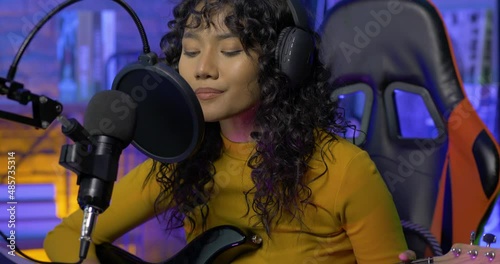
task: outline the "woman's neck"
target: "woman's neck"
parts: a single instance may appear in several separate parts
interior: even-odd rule
[[[228,139],[233,142],[249,142],[253,140],[250,136],[251,132],[255,131],[255,121],[256,107],[252,107],[252,108],[244,112],[230,118],[220,121],[221,133]]]

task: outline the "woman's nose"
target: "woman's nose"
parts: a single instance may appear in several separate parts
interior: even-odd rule
[[[218,77],[218,73],[217,60],[216,56],[213,56],[210,52],[206,52],[200,54],[195,74],[197,79],[217,79]]]

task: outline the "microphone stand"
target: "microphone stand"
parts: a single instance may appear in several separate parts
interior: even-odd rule
[[[63,110],[62,104],[48,97],[36,95],[25,89],[23,84],[18,82],[14,81],[15,76],[20,59],[35,35],[48,20],[61,10],[73,3],[82,0],[71,0],[63,3],[49,13],[41,20],[37,23],[22,44],[15,57],[10,67],[6,78],[0,77],[0,95],[7,95],[7,98],[18,102],[23,105],[27,105],[30,101],[32,104],[32,110],[33,118],[31,118],[16,114],[0,110],[0,118],[32,126],[38,129],[38,128],[47,129],[50,125]]]
[[[10,82],[6,79],[0,77],[0,95],[7,95],[7,98],[14,100],[25,106],[30,102],[32,103],[32,112],[33,116],[32,118],[0,110],[0,118],[32,126],[38,129],[40,128],[45,129],[55,120],[57,116],[61,114],[63,110],[62,104],[44,95],[37,95],[24,88],[23,84],[16,82]]]
[[[29,118],[24,116],[0,110],[0,118],[32,126],[36,128],[46,129],[63,111],[63,106],[58,102],[48,97],[36,95],[25,89],[23,84],[15,81],[14,80],[18,65],[22,56],[36,34],[49,19],[62,10],[67,7],[83,0],[67,0],[56,7],[52,10],[36,24],[21,45],[10,67],[6,78],[0,77],[0,95],[6,95],[10,99],[25,105],[31,102],[33,110],[33,118]],[[153,61],[156,55],[151,51],[143,25],[137,15],[129,5],[122,0],[110,0],[115,2],[125,9],[135,22],[141,38],[143,46],[143,53],[140,60],[147,61]]]
[[[25,105],[31,102],[33,106],[33,118],[30,118],[0,110],[0,118],[32,126],[45,129],[57,118],[62,124],[62,132],[74,141],[75,145],[63,145],[59,163],[64,167],[78,174],[77,185],[85,181],[85,186],[91,186],[83,191],[80,187],[78,199],[79,205],[84,211],[84,218],[81,231],[80,262],[85,259],[90,245],[91,234],[98,215],[108,208],[112,191],[113,183],[116,179],[117,169],[106,165],[118,161],[122,150],[119,142],[110,142],[114,140],[104,136],[90,137],[88,132],[74,119],[68,120],[61,115],[63,109],[62,104],[45,96],[40,96],[32,93],[28,90],[24,89],[24,85],[14,80],[18,65],[23,54],[34,36],[49,19],[66,7],[83,0],[67,0],[52,10],[42,19],[38,22],[21,45],[10,67],[6,78],[0,78],[0,95],[6,95],[10,99]],[[150,50],[145,31],[137,15],[128,4],[121,0],[111,0],[124,8],[133,19],[140,34],[143,46],[143,53],[138,59],[144,63],[153,63],[156,59],[156,54]],[[81,192],[85,194],[80,197]]]

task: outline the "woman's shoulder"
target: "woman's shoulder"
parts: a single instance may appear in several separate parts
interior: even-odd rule
[[[150,158],[147,158],[136,166],[131,172],[137,171],[135,172],[140,173],[142,173],[147,171],[148,173],[152,169],[154,164],[154,160]]]
[[[317,140],[318,149],[324,153],[322,154],[330,154],[337,158],[344,158],[351,159],[359,155],[366,154],[366,151],[362,149],[358,146],[338,135],[323,130],[319,130]]]

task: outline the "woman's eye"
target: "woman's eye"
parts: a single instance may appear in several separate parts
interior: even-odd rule
[[[188,57],[194,57],[200,52],[196,51],[184,51],[183,54]]]
[[[243,51],[241,50],[236,50],[232,51],[222,51],[220,52],[226,56],[231,57],[232,57],[237,55],[241,53]]]

